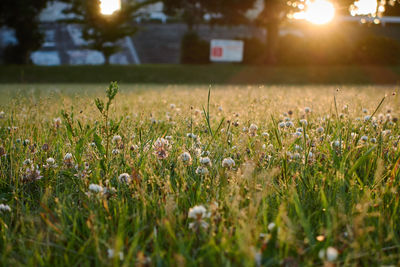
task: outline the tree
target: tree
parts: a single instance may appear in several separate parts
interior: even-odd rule
[[[0,0],[0,26],[6,26],[15,30],[15,35],[18,42],[16,45],[11,45],[6,48],[5,57],[7,63],[24,64],[30,64],[30,54],[41,47],[43,40],[43,34],[40,30],[39,25],[39,15],[51,0]]]
[[[209,23],[212,24],[227,24],[229,25],[241,23],[247,23],[248,21],[246,17],[246,11],[253,7],[256,0],[163,0],[164,8],[164,13],[174,16],[180,16],[188,26],[188,32],[192,31],[198,24],[206,22],[204,18],[206,14],[210,16]]]
[[[110,15],[102,15],[100,8],[100,0],[64,0],[64,2],[69,3],[70,7],[63,12],[69,14],[75,14],[75,19],[64,20],[64,22],[73,23],[82,25],[82,36],[88,43],[87,48],[96,50],[103,53],[105,60],[105,64],[109,64],[109,60],[112,55],[120,50],[121,48],[117,41],[127,36],[133,35],[137,29],[133,24],[133,21],[137,10],[147,5],[157,1],[151,0],[138,3],[132,0],[123,1],[121,8]]]

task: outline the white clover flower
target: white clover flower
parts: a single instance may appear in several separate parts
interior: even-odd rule
[[[263,136],[268,138],[269,137],[269,133],[267,132],[263,132],[262,135]]]
[[[298,152],[296,152],[293,154],[293,158],[297,160],[300,159],[301,156],[300,155]]]
[[[222,166],[225,168],[230,168],[234,166],[235,166],[235,161],[230,157],[226,158],[224,158],[222,162]]]
[[[0,119],[1,119],[5,118],[5,113],[6,112],[2,111],[0,113]]]
[[[62,122],[60,118],[58,117],[59,118],[54,118],[53,120],[54,126],[55,128],[59,128],[60,127]]]
[[[368,136],[365,136],[365,135],[361,137],[361,141],[366,142],[368,141]]]
[[[370,120],[371,118],[371,116],[370,115],[366,115],[365,117],[364,115],[364,121],[366,122]]]
[[[50,156],[47,160],[46,158],[46,163],[48,164],[42,166],[47,169],[50,168],[56,168],[57,166],[56,162],[55,164],[55,159],[51,157]]]
[[[120,153],[119,149],[113,149],[112,152],[113,155],[118,155]]]
[[[297,128],[296,127],[296,132],[298,132],[302,133],[303,132],[303,128],[299,128],[301,127]]]
[[[0,205],[0,212],[6,212],[6,211],[10,212],[11,210],[10,206],[9,205],[1,204]]]
[[[73,159],[73,157],[71,153],[66,153],[64,157],[64,161],[69,161]]]
[[[30,140],[29,139],[25,139],[23,142],[24,145],[29,145],[30,144]]]
[[[131,181],[131,176],[127,173],[123,173],[119,175],[118,180],[121,183],[130,183]]]
[[[181,161],[185,163],[190,163],[192,159],[190,153],[186,152],[183,152],[180,156]]]
[[[115,143],[119,143],[122,139],[120,135],[115,135],[114,137],[113,135],[112,142]]]
[[[376,138],[372,138],[370,139],[371,143],[375,143],[374,144],[377,142]]]
[[[339,253],[337,249],[333,247],[329,247],[325,250],[326,249],[321,249],[318,254],[320,259],[330,261],[328,262],[333,262],[337,260]]]
[[[197,229],[202,228],[207,229],[209,225],[208,224],[208,223],[204,221],[204,219],[209,218],[211,214],[208,212],[207,211],[205,207],[201,205],[199,205],[192,208],[190,208],[188,214],[188,218],[196,220],[195,221],[190,223],[189,226],[190,229],[199,230]]]
[[[273,222],[272,222],[268,224],[268,230],[271,231],[276,227],[276,224]]]
[[[366,114],[367,112],[368,114],[368,111],[365,107],[364,109],[363,107],[362,112]]]
[[[301,119],[300,121],[301,125],[307,126],[308,124],[308,123],[306,119]]]
[[[311,112],[311,108],[309,107],[305,107],[304,111],[306,112],[304,113],[310,113]]]
[[[206,167],[200,166],[198,168],[197,166],[196,172],[195,170],[196,174],[205,175],[209,173],[209,171]]]
[[[192,133],[188,133],[185,135],[189,138],[196,139],[197,137],[198,136]]]
[[[332,142],[331,145],[333,148],[339,148],[340,146],[340,141],[338,140],[336,140]]]
[[[32,160],[30,159],[26,159],[23,161],[23,165],[31,165],[32,164]]]
[[[318,129],[317,127],[317,132],[321,134],[322,133],[324,132],[324,128],[323,127],[319,127]]]
[[[256,132],[258,130],[258,126],[255,124],[251,124],[249,128],[249,131],[252,132]]]
[[[114,249],[108,249],[107,251],[108,257],[109,259],[114,258],[115,253]],[[124,259],[124,255],[123,252],[119,252],[118,254],[121,261],[122,260]]]
[[[218,109],[219,111],[223,111],[223,110],[222,106],[219,106]]]
[[[285,122],[281,122],[277,125],[281,128],[284,128],[285,126]]]
[[[302,135],[302,133],[300,132],[296,132],[292,135],[296,138],[300,138]]]
[[[391,130],[384,130],[383,132],[382,130],[382,135],[385,136],[390,135],[391,134]]]
[[[90,184],[89,186],[89,190],[95,192],[95,193],[99,193],[103,191],[103,187],[99,185],[95,184]]]
[[[212,165],[211,161],[209,157],[201,157],[200,159],[200,163],[207,166],[211,166]]]
[[[285,125],[287,128],[294,127],[294,125],[292,121],[287,121]]]
[[[54,158],[51,157],[47,159],[46,162],[51,165],[54,165],[55,163],[55,162]]]
[[[174,104],[170,104],[170,108],[173,109],[177,108],[176,107],[176,105]]]
[[[313,158],[314,154],[310,151],[308,155],[309,160],[310,159]]]

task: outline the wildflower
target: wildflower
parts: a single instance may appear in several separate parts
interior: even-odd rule
[[[303,132],[303,128],[299,128],[301,127],[297,128],[296,127],[296,132],[298,132],[302,133]]]
[[[119,149],[113,149],[112,152],[113,155],[118,155],[120,153]]]
[[[99,193],[103,191],[103,187],[99,185],[95,184],[90,184],[89,186],[89,190],[95,192],[95,193]]]
[[[230,157],[223,159],[222,164],[223,167],[226,168],[230,168],[234,166],[235,166],[235,161]]]
[[[208,169],[206,167],[200,166],[196,169],[196,174],[203,175],[205,175],[209,173]]]
[[[114,137],[113,135],[112,142],[118,144],[120,142],[121,142],[122,139],[120,135],[115,135]]]
[[[371,118],[371,116],[370,115],[366,115],[365,117],[364,115],[364,122],[366,122],[370,120]]]
[[[1,119],[5,118],[5,113],[6,112],[2,111],[0,113],[0,119]]]
[[[255,136],[256,136],[256,131],[258,130],[258,126],[254,124],[251,124],[249,128],[249,131],[250,135]]]
[[[30,144],[30,140],[29,139],[25,139],[23,142],[23,145],[26,146]]]
[[[210,217],[210,213],[208,213],[205,207],[201,205],[200,205],[189,209],[188,218],[196,220],[195,221],[190,223],[189,226],[190,229],[198,230],[200,227],[206,229],[208,228],[209,224],[203,220]]]
[[[276,227],[276,224],[273,222],[272,222],[268,224],[268,230],[271,231]]]
[[[267,132],[263,132],[262,135],[263,136],[267,138],[269,137],[269,133]]]
[[[382,135],[385,136],[386,136],[390,135],[391,131],[392,130],[384,130],[383,132],[382,130]]]
[[[371,143],[375,143],[374,144],[377,142],[376,138],[372,138],[370,139]]]
[[[10,206],[9,205],[1,204],[0,205],[0,212],[6,212],[6,211],[10,212],[11,210]]]
[[[42,150],[46,152],[49,150],[49,145],[46,143],[42,145]]]
[[[168,151],[170,147],[169,145],[169,141],[163,138],[158,138],[153,145],[154,153],[157,157],[159,159],[165,159],[167,158],[169,154]]]
[[[334,149],[335,148],[339,148],[340,146],[340,141],[338,140],[334,141],[331,143],[331,145]]]
[[[55,118],[53,119],[54,127],[58,129],[60,127],[61,123],[61,119],[59,118]]]
[[[43,167],[47,169],[52,168],[56,168],[57,166],[56,162],[55,164],[55,159],[51,157],[46,160],[46,165],[43,165]]]
[[[73,157],[71,153],[66,153],[64,157],[64,163],[67,167],[71,168],[73,165]]]
[[[365,136],[365,135],[361,137],[361,141],[366,142],[368,141],[368,136]]]
[[[189,138],[196,139],[197,137],[198,136],[192,133],[188,133],[185,135]]]
[[[300,121],[301,125],[307,126],[308,124],[308,123],[306,119],[301,119]]]
[[[297,131],[292,135],[296,138],[300,138],[302,135],[302,133]]]
[[[321,134],[322,133],[324,132],[324,128],[323,127],[319,127],[318,129],[317,127],[317,132]]]
[[[108,258],[110,259],[114,258],[115,253],[114,249],[109,249],[107,250]],[[124,259],[124,256],[123,252],[119,252],[118,254],[121,261],[122,260]]]
[[[192,160],[190,153],[186,152],[183,152],[180,156],[181,161],[185,163],[186,164],[190,164]]]
[[[204,157],[200,158],[200,163],[207,166],[211,166],[212,165],[211,161],[209,157]]]
[[[301,156],[300,155],[298,152],[296,152],[293,154],[293,158],[297,160],[300,159]]]
[[[304,110],[306,114],[307,113],[310,113],[311,112],[311,108],[307,107],[306,106]]]
[[[32,164],[31,167],[28,167],[22,177],[22,181],[25,182],[30,182],[38,180],[40,180],[43,176],[40,175],[40,170],[39,172],[38,167]]]
[[[285,125],[287,128],[293,127],[294,125],[292,121],[287,121]]]
[[[223,111],[223,110],[222,106],[219,106],[218,109],[219,111]]]
[[[337,249],[333,247],[328,247],[325,251],[325,249],[320,250],[318,255],[320,259],[329,261],[330,262],[334,262],[337,258],[339,253]]]
[[[31,165],[32,163],[33,162],[29,159],[25,159],[27,160],[24,160],[23,165]]]
[[[281,128],[284,128],[285,126],[285,122],[281,122],[277,125]]]
[[[123,173],[119,175],[118,180],[121,183],[130,183],[131,181],[131,176],[127,173]]]
[[[367,112],[368,114],[368,111],[365,107],[364,109],[363,107],[362,112],[366,114]]]

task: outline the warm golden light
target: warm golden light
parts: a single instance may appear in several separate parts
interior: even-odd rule
[[[117,11],[121,9],[121,0],[100,0],[100,12],[104,15],[110,15]]]
[[[361,15],[370,15],[375,16],[377,11],[378,6],[378,2],[375,0],[359,0],[354,2],[355,3],[350,6],[350,12],[352,16]],[[383,8],[385,7],[383,6],[382,6]],[[384,11],[383,9],[382,13]]]
[[[333,20],[335,14],[335,10],[334,6],[331,2],[324,0],[316,0],[314,1],[306,1],[305,6],[303,5],[299,8],[304,10],[295,13],[291,16],[295,19],[303,19],[308,21],[314,24],[318,24],[319,25],[328,23]]]

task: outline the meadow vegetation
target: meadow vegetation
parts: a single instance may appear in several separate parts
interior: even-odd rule
[[[396,265],[400,260],[399,172],[400,162],[399,99],[395,87],[263,86],[136,86],[112,83],[108,86],[92,85],[1,85],[0,91],[0,265],[7,266],[165,266],[287,266]]]

